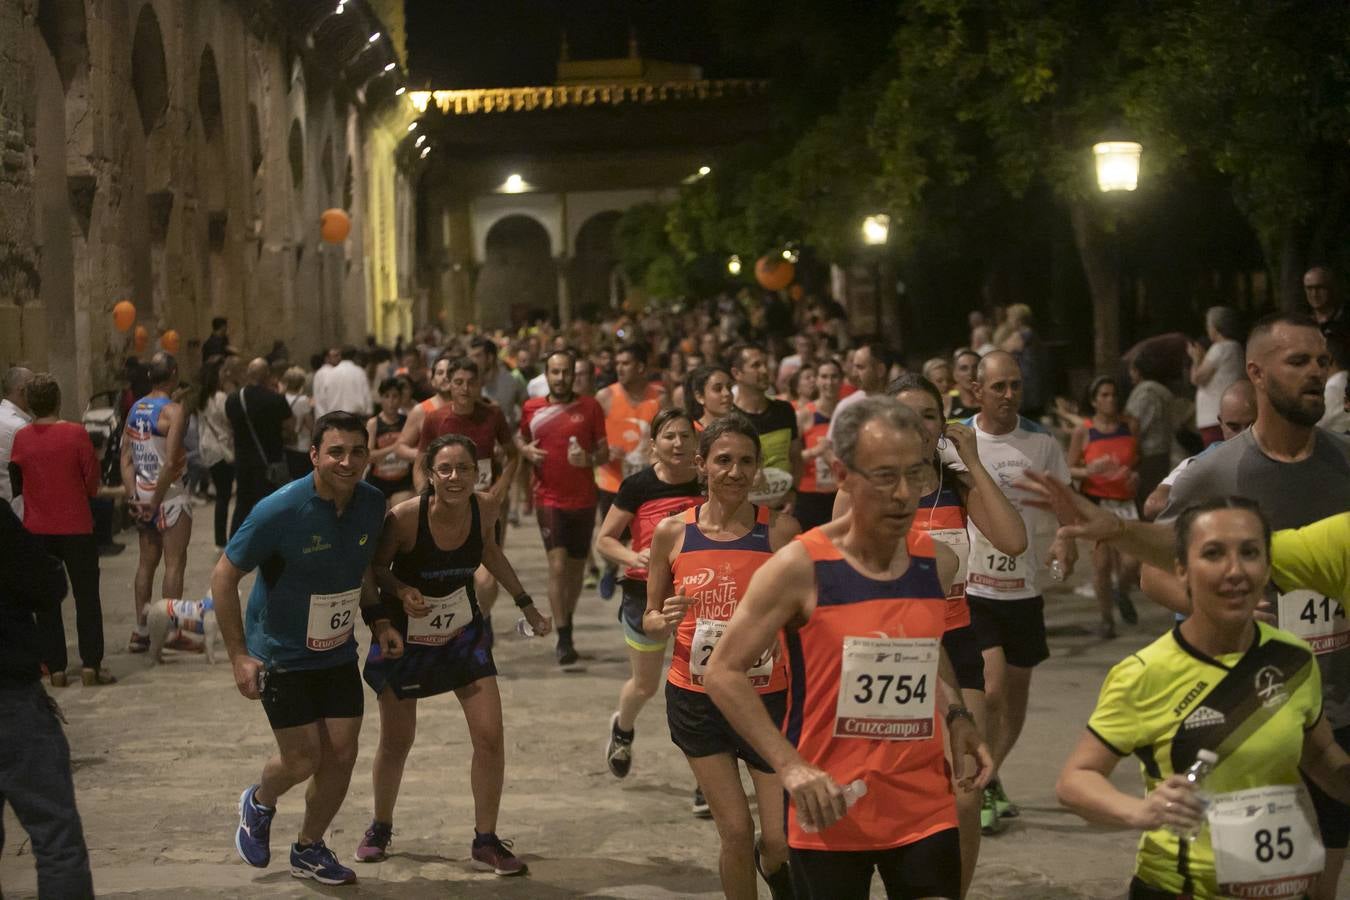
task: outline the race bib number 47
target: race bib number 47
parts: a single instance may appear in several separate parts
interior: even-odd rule
[[[408,617],[407,643],[425,646],[440,646],[449,642],[451,638],[469,624],[473,617],[472,606],[466,588],[461,587],[449,595],[442,597],[425,597],[431,609],[427,616],[419,618]]]
[[[938,689],[937,680],[939,645],[935,638],[913,639],[846,637],[843,642],[841,671],[834,732],[836,737],[893,740],[922,740],[935,736],[934,699]]]
[[[310,600],[306,645],[309,650],[322,652],[332,650],[345,644],[351,636],[357,619],[361,589],[357,588],[353,590],[331,594],[312,594]]]
[[[1325,854],[1311,811],[1311,802],[1303,785],[1283,785],[1257,788],[1217,795],[1211,802],[1207,815],[1220,892],[1225,896],[1245,898],[1297,898],[1307,894],[1324,865]]]
[[[1298,590],[1278,595],[1278,615],[1279,627],[1295,634],[1310,644],[1315,654],[1320,655],[1331,653],[1350,646],[1350,620],[1341,601],[1307,590]]]

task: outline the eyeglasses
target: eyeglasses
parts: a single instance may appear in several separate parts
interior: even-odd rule
[[[464,465],[439,465],[433,468],[432,472],[439,477],[447,479],[456,474],[462,477],[474,477],[476,474],[476,466],[466,464]]]
[[[893,494],[903,481],[919,490],[923,493],[927,493],[934,489],[937,483],[936,469],[930,462],[924,462],[903,470],[891,468],[883,468],[870,471],[864,471],[853,466],[845,464],[848,469],[857,474],[880,492],[886,494]]]

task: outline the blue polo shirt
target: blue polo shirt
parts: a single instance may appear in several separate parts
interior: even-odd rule
[[[245,619],[246,644],[249,654],[275,671],[325,669],[357,660],[355,628],[349,638],[328,650],[316,651],[307,646],[311,596],[318,594],[336,594],[361,588],[365,572],[374,554],[386,511],[386,500],[377,488],[361,481],[341,517],[333,502],[317,496],[313,474],[282,487],[257,504],[229,542],[224,555],[242,571],[260,570],[251,591]]]

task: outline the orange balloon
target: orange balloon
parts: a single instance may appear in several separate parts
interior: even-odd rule
[[[795,276],[795,268],[793,264],[779,257],[767,255],[757,259],[755,269],[756,279],[761,286],[767,290],[774,291],[782,290],[791,284]]]
[[[136,315],[136,307],[130,301],[122,300],[115,304],[113,308],[113,320],[118,331],[123,332],[130,330],[135,321]]]
[[[148,343],[148,332],[143,325],[137,325],[134,332],[133,341],[134,350],[138,353],[144,352]]]
[[[790,298],[794,301],[800,301],[804,298],[805,294],[803,286],[799,283],[791,285],[788,292]]]
[[[351,231],[351,221],[349,216],[344,210],[337,208],[332,208],[323,212],[321,219],[321,236],[324,241],[331,244],[336,244],[345,241]]]
[[[176,330],[170,329],[164,332],[160,337],[160,344],[164,351],[171,354],[177,354],[180,346],[180,335]]]

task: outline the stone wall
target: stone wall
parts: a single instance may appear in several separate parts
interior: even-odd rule
[[[398,60],[388,34],[367,43],[365,34],[384,30],[371,6],[350,0],[343,14],[303,0],[8,0],[0,5],[0,367],[20,362],[56,373],[67,389],[66,415],[77,414],[92,393],[115,386],[121,359],[135,352],[132,335],[115,331],[110,310],[120,299],[132,300],[149,338],[146,355],[166,328],[179,331],[184,375],[194,374],[213,315],[228,316],[232,341],[246,354],[264,354],[276,339],[286,341],[292,359],[304,360],[327,344],[362,341],[379,300],[362,263],[366,197],[371,191],[364,149],[375,122],[392,117],[394,79],[401,82],[401,67],[384,74],[385,59]],[[320,214],[329,207],[345,207],[352,217],[352,233],[344,244],[326,245],[319,236]]]

